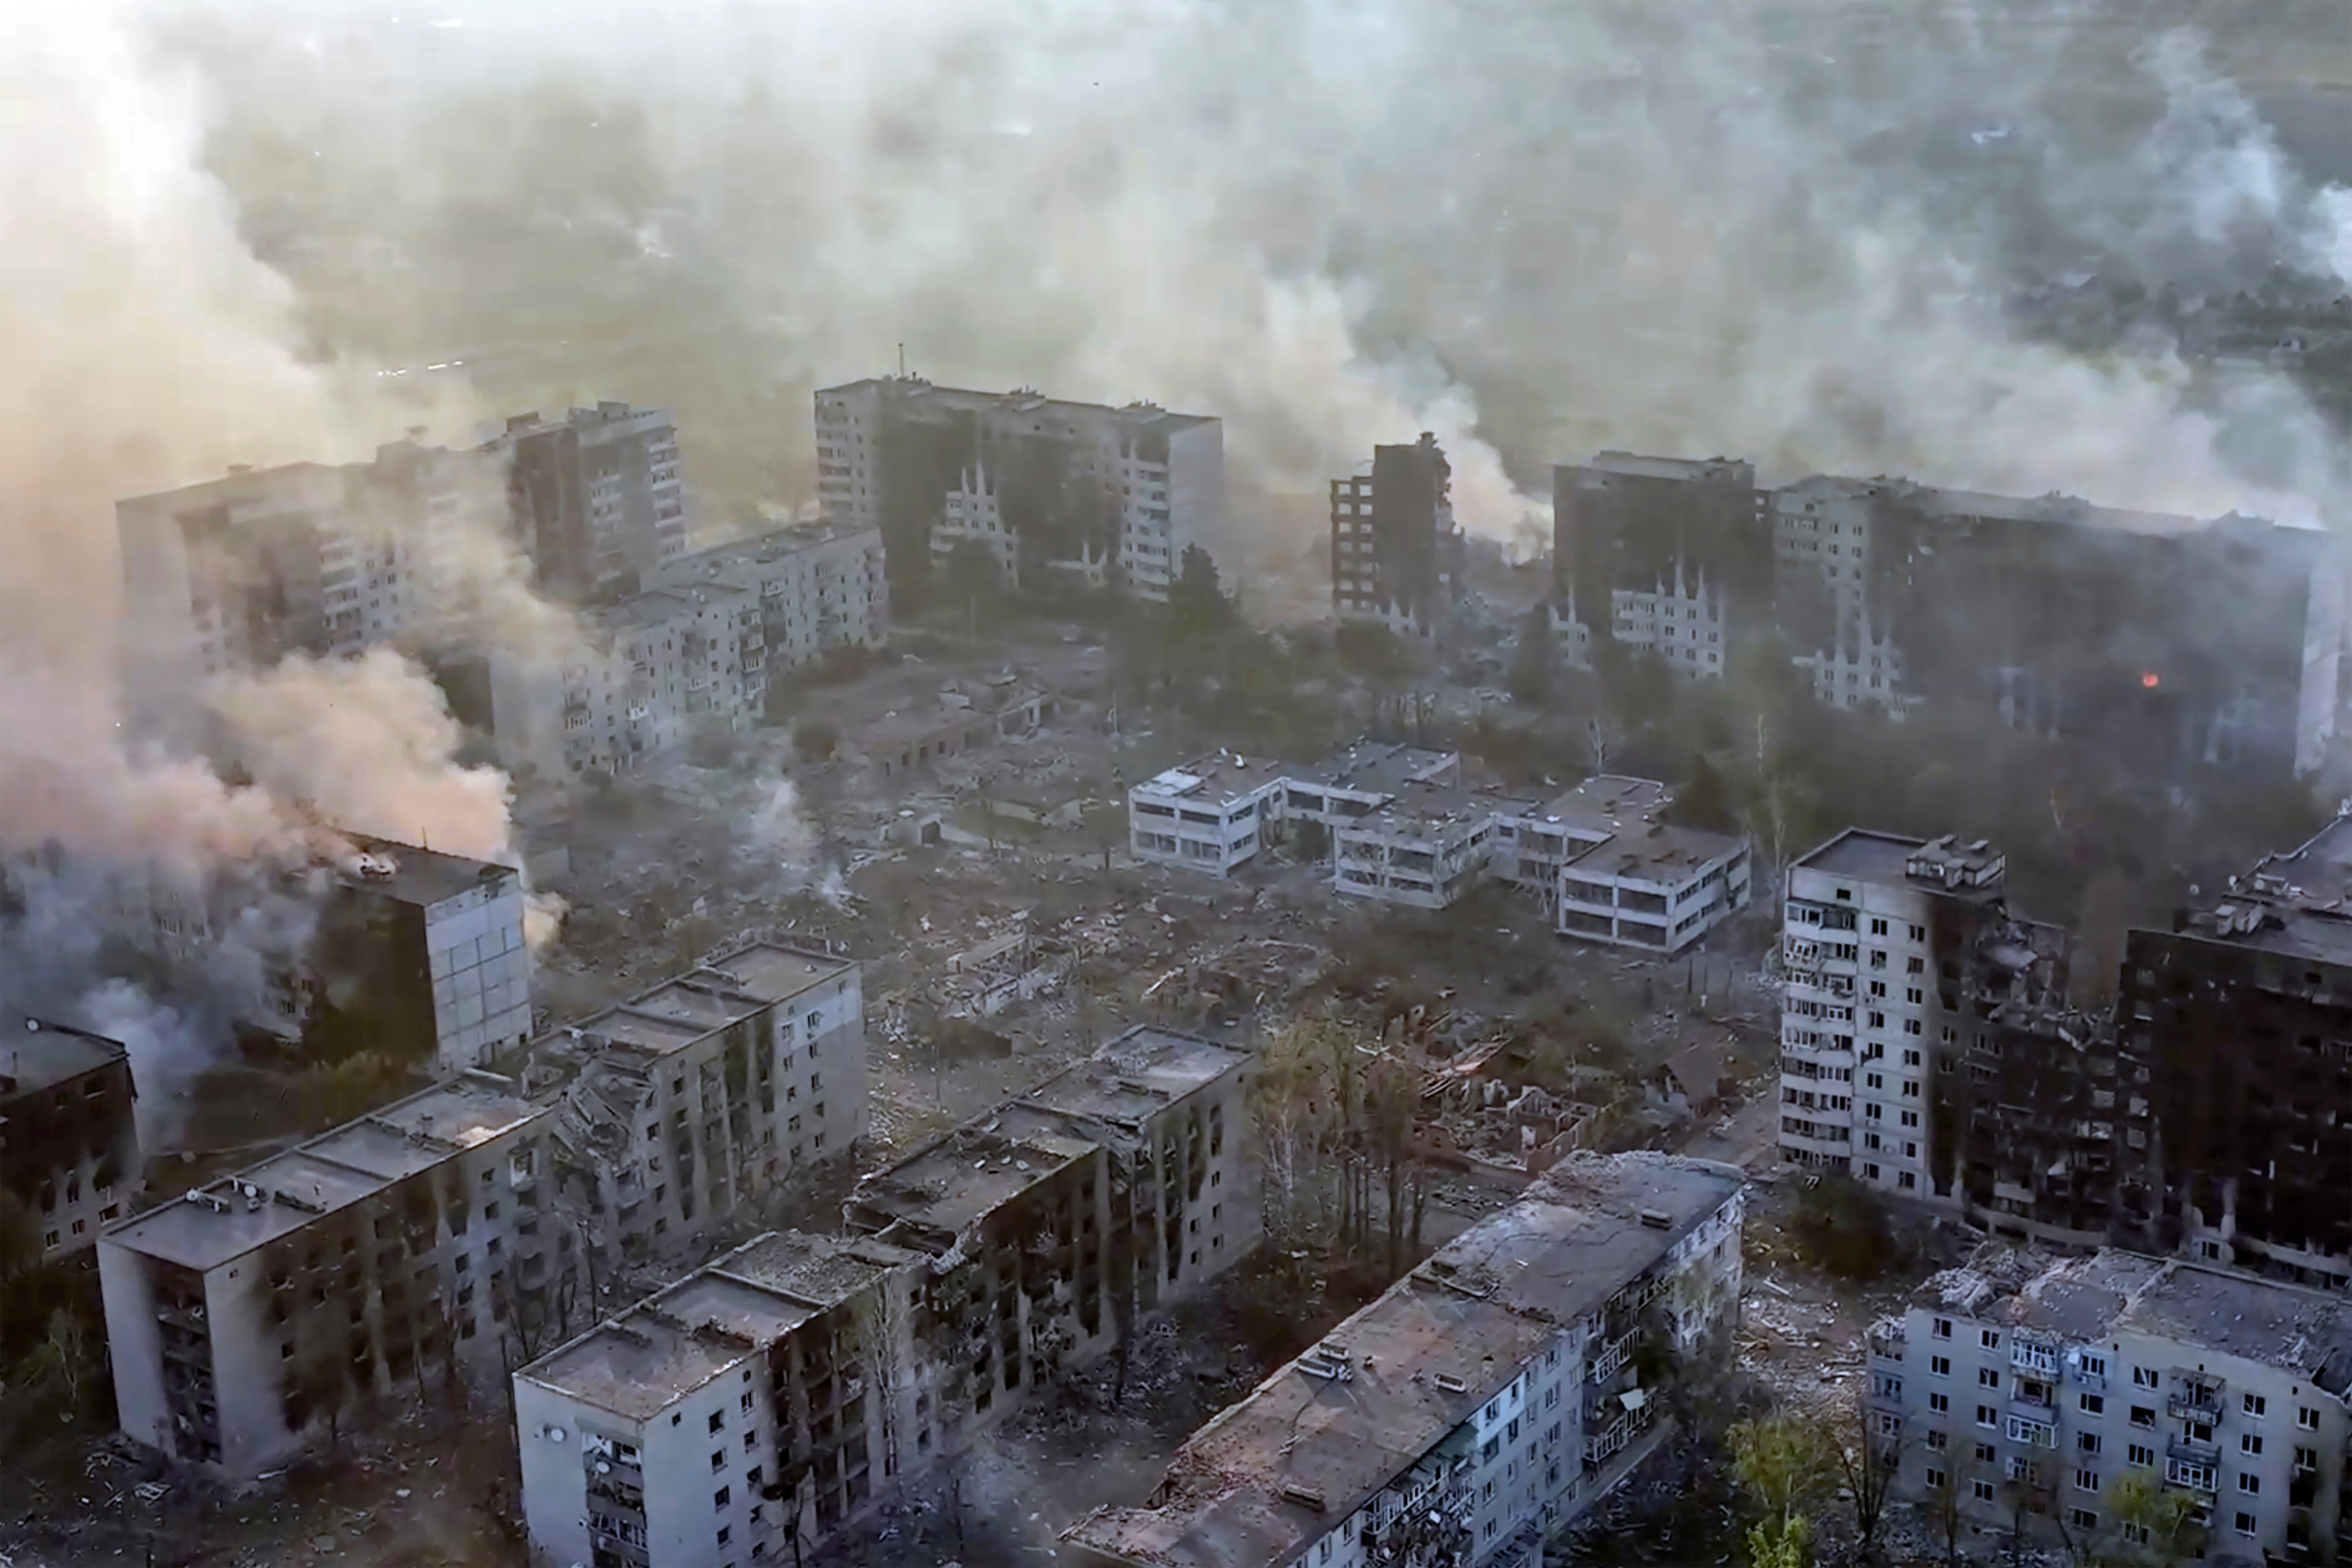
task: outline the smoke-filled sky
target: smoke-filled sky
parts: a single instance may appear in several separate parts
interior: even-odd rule
[[[2285,268],[2326,279],[2352,270],[2352,204],[2284,155],[2232,70],[2273,91],[2347,62],[2339,17],[2270,7],[2258,36],[2226,7],[1843,0],[830,0],[553,6],[538,0],[155,5],[137,14],[211,85],[205,150],[257,246],[296,281],[306,352],[368,352],[519,396],[562,390],[672,402],[684,414],[691,469],[722,502],[809,494],[808,388],[908,363],[939,380],[1160,402],[1223,415],[1236,471],[1276,488],[1314,488],[1384,442],[1436,428],[1457,457],[1459,511],[1471,527],[1507,534],[1520,510],[1505,473],[1541,493],[1544,466],[1607,445],[1754,456],[1771,471],[1856,470],[2202,512],[2242,502],[2284,511],[2334,484],[2334,454],[2292,390],[2265,380],[2198,386],[2155,345],[2092,363],[2018,341],[1999,309],[2014,281],[2066,268],[2222,291]],[[2228,22],[2216,51],[2170,22]]]

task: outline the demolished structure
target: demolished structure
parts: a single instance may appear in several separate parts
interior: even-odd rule
[[[171,1458],[247,1478],[299,1447],[311,1425],[364,1397],[436,1377],[458,1385],[506,1372],[593,1319],[592,1283],[625,1260],[707,1253],[707,1239],[808,1163],[845,1153],[865,1125],[865,1039],[857,964],[822,952],[762,942],[741,949],[532,1046],[519,1079],[473,1069],[106,1230],[98,1248],[110,1355],[124,1433]]]
[[[1491,876],[1530,890],[1564,936],[1669,953],[1682,952],[1746,905],[1751,879],[1750,848],[1745,837],[1679,826],[1663,820],[1672,795],[1659,783],[1602,774],[1545,802],[1463,785],[1458,754],[1359,741],[1318,764],[1294,764],[1217,752],[1158,774],[1129,791],[1129,846],[1140,860],[1226,875],[1270,845],[1311,835],[1328,843],[1332,887],[1340,893],[1434,910],[1447,908]]]
[[[0,1013],[0,1187],[20,1201],[39,1224],[41,1253],[46,1259],[84,1251],[94,1244],[101,1226],[118,1220],[143,1186],[143,1165],[135,1117],[136,1089],[126,1047],[114,1039],[47,1019]]]
[[[1433,434],[1423,432],[1415,445],[1376,446],[1369,468],[1330,483],[1330,567],[1333,611],[1339,620],[1380,625],[1399,635],[1430,638],[1448,625],[1463,590],[1463,535],[1454,522],[1450,495],[1451,468]]]
[[[2345,1507],[2346,1448],[2352,1433],[2352,1306],[2337,1296],[2199,1263],[2110,1250],[2059,1262],[1989,1248],[1976,1261],[1930,1279],[1899,1318],[1884,1321],[1869,1333],[1871,1420],[1895,1495],[1955,1512],[1968,1529],[1991,1535],[2015,1532],[2087,1558],[2137,1555],[2246,1563],[2332,1561],[2352,1547],[2352,1513]],[[2125,1482],[2180,1498],[2178,1535],[2151,1541],[2151,1523],[2175,1515],[2127,1502]]]
[[[1062,1536],[1081,1563],[1128,1568],[1275,1568],[1337,1561],[1402,1565],[1541,1563],[1543,1543],[1603,1497],[1672,1431],[1692,1390],[1728,1372],[1740,1290],[1743,1178],[1733,1167],[1640,1152],[1612,1157],[1576,1154],[1537,1181],[1517,1202],[1467,1231],[1186,1441],[1143,1507],[1095,1509]]]
[[[1247,1054],[1203,1039],[1139,1026],[1084,1062],[863,1180],[846,1209],[847,1237],[768,1235],[525,1367],[514,1378],[527,1517],[534,1546],[562,1561],[708,1568],[815,1550],[938,1459],[967,1449],[1063,1367],[1123,1345],[1142,1314],[1198,1289],[1248,1252],[1259,1238],[1255,1159],[1243,1144]]]

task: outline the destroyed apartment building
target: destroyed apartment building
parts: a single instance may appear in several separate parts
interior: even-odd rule
[[[265,980],[238,1021],[249,1031],[309,1053],[338,1057],[361,1048],[446,1073],[476,1067],[522,1044],[530,1037],[532,962],[525,933],[527,892],[516,868],[362,835],[344,835],[346,849],[282,880],[281,891],[317,904],[316,925],[299,959]],[[198,895],[155,882],[123,881],[115,889],[116,913],[129,940],[173,963],[199,963],[237,923],[254,900],[254,889],[224,882]]]
[[[1061,1367],[1106,1350],[1144,1312],[1201,1288],[1257,1242],[1254,1160],[1242,1146],[1245,1053],[1156,1028],[1136,1028],[1087,1060],[863,1181],[848,1207],[846,1237],[767,1235],[524,1367],[514,1379],[526,1515],[533,1544],[552,1559],[605,1567],[712,1568],[814,1551],[934,1462],[969,1447]]]
[[[37,1220],[45,1259],[84,1251],[94,1244],[101,1226],[119,1218],[143,1186],[143,1167],[135,1114],[136,1089],[126,1046],[116,1040],[48,1019],[0,1011],[0,1184]]]
[[[314,1424],[363,1398],[437,1379],[457,1386],[505,1373],[596,1318],[589,1285],[638,1255],[689,1256],[798,1164],[845,1152],[865,1123],[864,1028],[856,963],[776,943],[756,943],[651,990],[630,1004],[535,1044],[520,1079],[473,1069],[118,1225],[100,1237],[100,1268],[118,1404],[125,1434],[171,1458],[247,1478],[299,1447]],[[811,1102],[821,1094],[842,1107],[832,1117]],[[821,1147],[810,1115],[834,1135]]]
[[[2059,1260],[1989,1247],[1967,1266],[1932,1277],[1901,1313],[1871,1330],[1868,1410],[1888,1463],[1893,1495],[1957,1514],[1958,1541],[2006,1538],[2012,1531],[2084,1560],[2135,1557],[2247,1565],[2333,1562],[2352,1549],[2352,1511],[2345,1494],[2347,1440],[2352,1437],[2352,1308],[2339,1296],[2210,1265],[2111,1250]],[[2129,1504],[2122,1483],[2134,1479],[2180,1502],[2177,1537],[2150,1541],[2149,1525],[2172,1510]]]
[[[1283,1568],[1300,1563],[1437,1568],[1442,1564],[1539,1565],[1544,1543],[1589,1510],[1670,1435],[1687,1394],[1730,1371],[1742,1270],[1743,1178],[1735,1168],[1646,1152],[1612,1156],[1577,1153],[1533,1184],[1515,1204],[1463,1234],[1185,1441],[1144,1506],[1097,1508],[1063,1533],[1063,1551],[1091,1568]]]
[[[1548,801],[1524,799],[1464,784],[1457,753],[1359,742],[1317,764],[1294,764],[1217,752],[1164,772],[1129,791],[1129,843],[1135,856],[1148,862],[1228,875],[1270,846],[1313,832],[1328,841],[1332,887],[1339,893],[1434,910],[1447,908],[1490,877],[1529,890],[1565,936],[1670,953],[1683,952],[1745,906],[1751,880],[1750,847],[1744,837],[1678,826],[1664,820],[1672,794],[1658,783],[1601,774]]]
[[[1012,929],[948,958],[940,988],[950,1016],[990,1018],[1009,1007],[1055,989],[1068,974],[1075,956],[1069,942],[1034,932],[1025,915],[1016,918]]]

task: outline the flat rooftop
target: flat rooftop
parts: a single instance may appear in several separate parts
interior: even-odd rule
[[[1742,1175],[1730,1167],[1644,1152],[1612,1157],[1578,1153],[1533,1184],[1520,1200],[1469,1230],[1328,1335],[1315,1352],[1278,1372],[1188,1439],[1169,1467],[1153,1507],[1096,1509],[1064,1533],[1066,1541],[1123,1561],[1165,1568],[1272,1568],[1293,1562],[1300,1551],[1445,1440],[1563,1328],[1582,1319],[1666,1257],[1675,1243],[1741,1190]],[[1301,1363],[1346,1359],[1354,1373],[1345,1381],[1312,1374]]]
[[[102,1234],[101,1241],[198,1271],[218,1267],[306,1226],[315,1218],[372,1197],[399,1181],[446,1161],[546,1113],[548,1110],[516,1097],[488,1079],[469,1075],[430,1088],[184,1196],[115,1225]]]
[[[427,907],[519,875],[512,867],[363,835],[343,835],[359,853],[357,864],[338,868],[343,885],[363,891],[386,895],[405,903]]]
[[[761,942],[727,953],[613,1006],[564,1026],[560,1032],[584,1039],[593,1036],[657,1056],[682,1049],[771,1005],[783,1002],[856,968],[856,961],[776,942]]]
[[[127,1048],[121,1042],[70,1026],[7,1010],[0,1010],[0,1096],[35,1092],[127,1060]]]
[[[1749,461],[1727,458],[1688,458],[1643,455],[1609,449],[1599,453],[1584,464],[1570,466],[1570,469],[1622,476],[1696,482],[1720,482],[1736,479],[1753,486],[1754,468]]]
[[[845,1301],[896,1268],[920,1260],[921,1255],[868,1237],[843,1237],[785,1230],[763,1235],[716,1260],[709,1268],[826,1309]]]
[[[1284,769],[1286,776],[1309,787],[1337,788],[1369,794],[1393,794],[1410,784],[1425,782],[1459,768],[1458,752],[1360,740],[1338,750],[1312,764],[1290,765]]]
[[[1121,1125],[1133,1125],[1248,1064],[1252,1053],[1203,1038],[1148,1026],[1137,1026],[1107,1044],[1091,1058],[1071,1067],[1019,1097],[1034,1105],[1078,1118],[1096,1119]]]
[[[960,1233],[1034,1186],[1097,1151],[1099,1145],[1076,1134],[1055,1114],[1013,1101],[944,1133],[894,1164],[861,1179],[849,1203],[888,1241],[894,1223],[950,1235]]]
[[[1456,784],[1410,784],[1398,790],[1386,803],[1340,826],[1338,831],[1343,834],[1372,830],[1398,834],[1418,834],[1471,827],[1497,816],[1526,816],[1538,807],[1532,800]]]
[[[693,1392],[761,1355],[766,1349],[818,1314],[819,1309],[748,1281],[707,1271],[690,1277],[524,1367],[523,1378],[631,1422],[644,1422]]]
[[[856,527],[830,519],[794,522],[769,531],[719,544],[663,564],[658,576],[663,584],[709,580],[726,583],[738,574],[757,577],[757,569],[835,542],[859,538],[878,539],[879,526]]]
[[[1134,786],[1133,793],[1189,801],[1203,806],[1226,806],[1298,771],[1294,766],[1267,758],[1245,758],[1234,752],[1215,752],[1167,770]]]
[[[2295,1372],[2341,1397],[2352,1387],[2352,1301],[2331,1293],[2210,1264],[2112,1250],[2053,1260],[2026,1249],[2002,1249],[1933,1277],[1914,1295],[1915,1305],[1945,1309],[2081,1343],[2126,1331],[2171,1341],[2188,1348]]]
[[[1571,868],[1674,884],[1737,852],[1743,841],[1740,837],[1654,822],[1645,826],[1636,823],[1572,857],[1567,863]]]
[[[1988,884],[1950,886],[1941,880],[1912,877],[1908,868],[1923,856],[1937,862],[1980,869],[2000,858],[2000,852],[1981,840],[1965,844],[1950,837],[1930,840],[1850,828],[1797,860],[1794,867],[1884,886],[1931,889],[1965,898],[1990,899],[2000,896],[2004,878],[1996,874]]]
[[[1544,804],[1532,816],[1540,821],[1557,821],[1565,826],[1590,832],[1615,832],[1623,827],[1647,821],[1674,798],[1671,789],[1662,782],[1622,775],[1597,774]]]

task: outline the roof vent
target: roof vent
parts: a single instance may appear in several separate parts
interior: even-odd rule
[[[1281,1495],[1285,1500],[1318,1513],[1324,1512],[1326,1506],[1325,1497],[1320,1490],[1286,1482],[1281,1490]]]
[[[1643,1209],[1638,1212],[1641,1222],[1646,1227],[1662,1230],[1670,1229],[1673,1224],[1673,1216],[1666,1211],[1655,1209]]]
[[[1453,1374],[1441,1373],[1434,1375],[1434,1382],[1440,1389],[1449,1393],[1459,1394],[1466,1392],[1468,1386],[1465,1380]]]

